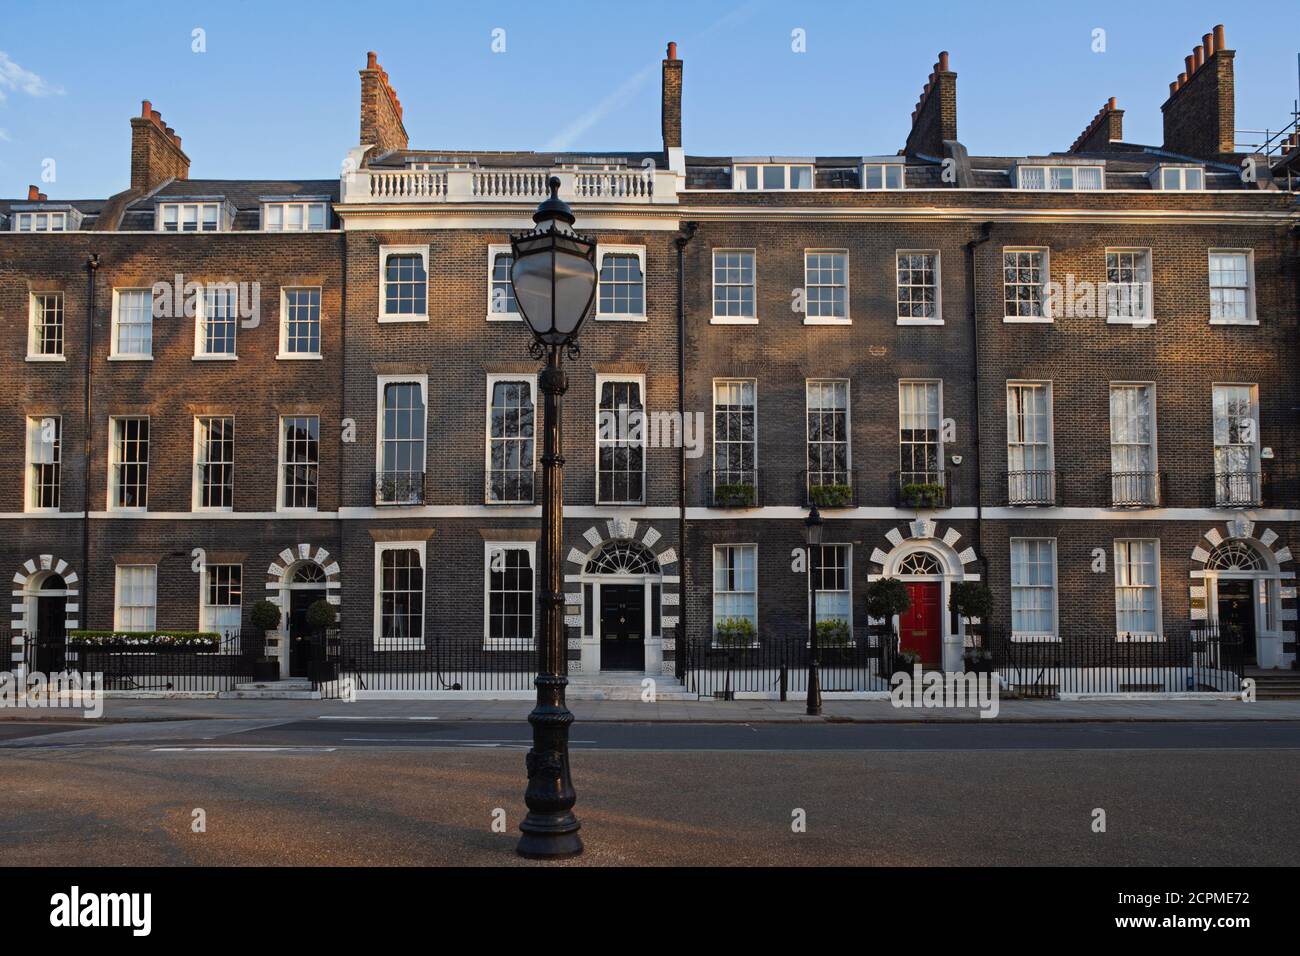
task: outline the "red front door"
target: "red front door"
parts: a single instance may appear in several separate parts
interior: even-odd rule
[[[900,616],[899,627],[899,640],[902,649],[918,651],[922,663],[928,665],[941,665],[941,593],[940,584],[936,582],[910,582],[906,584],[911,602],[909,610]]]

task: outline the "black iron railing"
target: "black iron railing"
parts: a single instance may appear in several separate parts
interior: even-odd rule
[[[1231,473],[1219,473],[1214,476],[1214,499],[1216,507],[1233,508],[1260,507],[1263,503],[1263,485],[1261,472],[1233,472]]]
[[[63,669],[88,674],[101,674],[103,690],[197,693],[218,693],[234,689],[236,684],[252,681],[255,673],[254,662],[260,651],[260,639],[242,640],[239,630],[228,630],[219,644],[203,649],[187,645],[179,646],[84,644],[70,639],[66,644],[63,657]],[[38,641],[29,644],[27,668],[35,670],[42,652]]]
[[[1111,498],[1113,507],[1153,507],[1161,505],[1165,499],[1165,472],[1143,471],[1129,471],[1127,472],[1112,472],[1110,476]]]
[[[493,469],[487,472],[485,478],[485,501],[489,504],[532,504],[535,500],[535,492],[540,486],[540,474],[532,468],[522,469]]]
[[[532,691],[538,667],[537,647],[535,638],[458,638],[441,635],[412,641],[375,641],[368,636],[358,639],[343,636],[337,649],[337,673],[340,679],[349,679],[355,691],[386,691],[509,690]]]
[[[751,468],[749,469],[713,469],[705,472],[706,499],[712,508],[747,508],[756,507],[761,504],[760,493],[760,470]]]
[[[1029,470],[1006,472],[1007,492],[1007,502],[1009,506],[1048,506],[1057,504],[1057,473],[1053,470]]]
[[[807,675],[811,654],[808,635],[773,637],[760,634],[752,643],[733,644],[711,639],[685,641],[683,670],[686,686],[701,698],[733,699],[738,695],[774,695],[783,700],[800,698],[807,693]],[[819,642],[818,654],[820,685],[824,693],[888,690],[888,676],[892,673],[896,638],[875,628],[861,626],[853,629],[852,638],[836,643]]]
[[[819,509],[850,508],[856,506],[857,469],[824,469],[822,470],[804,470],[799,473],[804,487],[804,506],[809,507],[815,503]]]
[[[952,507],[953,501],[950,472],[942,470],[903,470],[895,473],[893,482],[897,507],[924,509]]]
[[[425,501],[424,472],[375,472],[373,482],[376,505],[422,505]]]

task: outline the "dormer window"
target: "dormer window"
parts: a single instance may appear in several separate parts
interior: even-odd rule
[[[262,203],[262,225],[264,231],[288,232],[305,231],[321,231],[327,228],[327,204],[323,201],[276,201]]]
[[[872,163],[862,165],[862,188],[866,190],[898,190],[904,188],[904,165],[900,163]]]
[[[219,231],[222,227],[222,202],[179,202],[177,203],[159,203],[157,217],[158,231],[179,232]]]
[[[16,212],[13,217],[12,231],[21,232],[51,232],[68,231],[68,212]]]
[[[813,190],[813,172],[814,168],[812,164],[780,164],[736,163],[733,167],[733,190]]]
[[[1015,167],[1017,189],[1065,191],[1102,190],[1104,181],[1103,167],[1099,165],[1056,165],[1020,164]]]
[[[1159,166],[1152,173],[1153,186],[1164,191],[1198,191],[1204,189],[1204,173],[1202,168],[1198,167],[1170,166]]]

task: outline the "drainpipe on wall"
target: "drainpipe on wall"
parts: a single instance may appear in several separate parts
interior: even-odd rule
[[[684,233],[673,240],[677,250],[677,356],[678,392],[677,403],[683,441],[679,449],[678,526],[681,578],[675,662],[675,672],[679,680],[685,678],[685,657],[687,613],[690,592],[686,570],[688,561],[686,506],[686,452],[685,431],[686,427],[685,390],[685,309],[684,276],[686,246],[695,236],[698,226],[695,222],[683,223]]]
[[[88,626],[90,573],[89,566],[90,544],[89,540],[92,433],[93,429],[92,406],[92,378],[94,342],[94,324],[96,309],[96,288],[95,281],[100,262],[98,254],[91,252],[86,262],[88,286],[84,354],[84,373],[83,478],[82,564],[78,622],[83,628]]]
[[[981,226],[980,238],[969,241],[966,245],[967,252],[969,316],[972,334],[972,357],[974,396],[974,418],[972,448],[976,479],[976,504],[975,551],[981,567],[981,579],[988,585],[988,563],[984,552],[982,538],[983,507],[982,498],[982,458],[980,452],[980,428],[981,418],[979,341],[978,285],[976,254],[977,248],[990,240],[993,227],[993,222],[984,222]]]

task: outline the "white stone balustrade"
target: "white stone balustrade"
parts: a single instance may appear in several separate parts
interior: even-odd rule
[[[467,168],[442,170],[364,169],[344,174],[341,184],[341,200],[344,204],[469,203],[482,202],[536,204],[547,196],[547,181],[553,174],[561,180],[559,198],[575,204],[598,203],[644,205],[676,203],[677,199],[678,175],[670,170],[638,169],[595,171],[537,168],[495,169]]]

